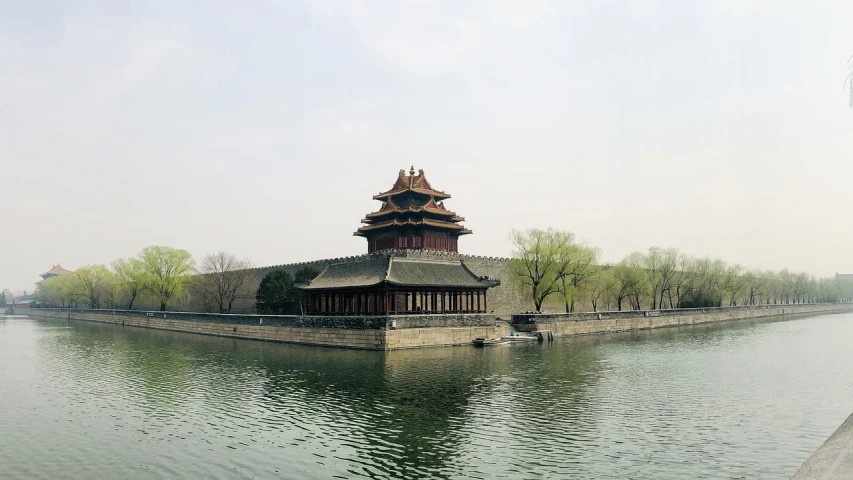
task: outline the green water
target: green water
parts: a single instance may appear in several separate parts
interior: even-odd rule
[[[483,349],[457,347],[381,353],[327,349],[235,340],[88,323],[0,317],[0,475],[1,479],[230,478],[788,478],[853,410],[853,315],[843,314],[788,321],[760,322],[559,340],[552,345],[516,345]]]

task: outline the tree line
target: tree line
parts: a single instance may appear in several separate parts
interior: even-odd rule
[[[49,278],[39,283],[37,287],[40,307],[76,308],[83,306],[94,309],[107,308],[132,310],[141,300],[158,305],[160,311],[165,311],[179,299],[184,305],[193,304],[196,310],[230,314],[237,300],[254,298],[259,313],[276,314],[292,314],[301,312],[301,294],[296,285],[306,283],[320,273],[315,269],[306,266],[293,277],[286,271],[278,269],[270,272],[257,284],[251,262],[226,252],[218,252],[206,255],[198,265],[189,251],[163,246],[148,246],[134,257],[117,259],[109,266],[101,264],[81,267],[71,273]]]
[[[672,248],[651,247],[645,252],[633,252],[614,265],[600,264],[600,249],[579,240],[569,231],[532,229],[524,231],[513,230],[511,236],[514,252],[510,264],[511,281],[533,304],[536,311],[541,311],[545,301],[559,301],[567,313],[573,311],[579,302],[588,302],[592,309],[624,310],[695,308],[746,305],[853,301],[853,283],[835,278],[819,278],[800,272],[749,269],[737,264],[730,264],[716,258],[694,257]]]

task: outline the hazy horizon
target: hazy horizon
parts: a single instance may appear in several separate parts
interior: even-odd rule
[[[615,262],[631,252],[660,246],[762,269],[803,271],[822,277],[853,270],[850,180],[853,176],[853,113],[842,85],[853,48],[853,5],[727,0],[704,2],[655,1],[640,5],[569,2],[440,3],[263,1],[252,5],[154,1],[132,6],[106,1],[73,1],[5,2],[0,25],[0,156],[3,160],[0,188],[7,218],[0,233],[0,288],[31,291],[39,275],[58,262],[70,270],[134,255],[147,245],[166,245],[190,251],[197,258],[222,249],[262,266],[366,253],[365,239],[352,236],[362,217],[380,206],[371,196],[392,186],[399,169],[423,169],[433,186],[454,196],[445,205],[462,216],[473,234],[459,240],[462,254],[509,257],[509,230],[552,227],[567,230],[602,249],[604,261]]]

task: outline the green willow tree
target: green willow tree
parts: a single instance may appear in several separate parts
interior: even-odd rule
[[[552,229],[545,230],[531,229],[526,231],[512,230],[510,239],[514,247],[514,253],[509,265],[511,281],[521,292],[532,300],[536,311],[541,311],[544,301],[553,294],[561,293],[565,302],[567,311],[572,309],[578,286],[587,282],[594,272],[594,265],[597,260],[597,250],[575,242],[574,233]]]
[[[566,247],[564,259],[565,267],[559,281],[558,293],[562,296],[566,313],[574,312],[577,299],[581,296],[588,284],[600,269],[598,262],[600,253],[598,249],[581,243],[574,243]]]
[[[166,306],[170,299],[181,292],[194,271],[195,263],[190,253],[184,250],[160,246],[148,246],[138,256],[145,274],[145,288],[156,298],[160,305],[160,311],[166,311]]]
[[[146,284],[146,273],[142,263],[138,258],[132,258],[128,259],[118,259],[114,261],[112,265],[115,272],[118,285],[124,295],[130,298],[127,307],[128,310],[132,310],[134,302],[144,289]]]
[[[101,308],[103,302],[111,297],[111,289],[114,289],[115,279],[114,275],[105,265],[92,265],[79,268],[67,276],[72,279],[74,287],[79,295],[84,299],[89,308],[96,309]]]

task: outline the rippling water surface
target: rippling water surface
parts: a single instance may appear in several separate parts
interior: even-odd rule
[[[0,317],[0,478],[603,478],[788,478],[853,410],[853,315],[845,314],[777,322],[760,322],[557,340],[553,345],[519,345],[481,349],[462,347],[380,353],[316,348],[235,340],[88,323]]]

